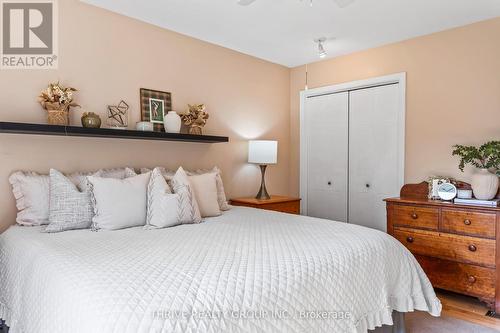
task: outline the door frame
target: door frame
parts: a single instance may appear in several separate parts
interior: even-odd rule
[[[308,171],[307,156],[308,158],[307,145],[308,134],[304,125],[305,121],[305,102],[307,98],[344,92],[355,90],[370,88],[391,84],[399,84],[400,95],[399,100],[400,110],[398,118],[398,148],[400,181],[400,187],[404,186],[405,172],[405,145],[406,113],[406,72],[378,77],[321,87],[313,89],[304,90],[300,92],[300,167],[300,179],[301,213],[307,215],[308,198],[307,193],[307,187],[308,181],[307,177]]]

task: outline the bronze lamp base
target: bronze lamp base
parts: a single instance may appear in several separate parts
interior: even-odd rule
[[[265,183],[265,174],[267,166],[268,165],[260,165],[261,173],[262,174],[261,185],[260,189],[256,197],[256,199],[261,200],[267,200],[271,199],[271,198],[267,191]]]

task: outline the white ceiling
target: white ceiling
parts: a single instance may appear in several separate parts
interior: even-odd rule
[[[459,26],[495,17],[500,16],[500,0],[358,0],[346,8],[341,9],[331,0],[314,0],[314,6],[310,7],[307,0],[258,0],[250,6],[238,6],[235,0],[81,0],[88,3],[171,30],[279,64],[292,67],[318,60],[317,46],[313,43],[313,39],[323,36],[333,38],[325,43],[329,58]]]

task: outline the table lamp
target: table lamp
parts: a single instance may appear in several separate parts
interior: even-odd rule
[[[255,199],[262,200],[268,200],[271,198],[268,193],[266,188],[265,181],[265,174],[267,166],[273,164],[277,164],[277,159],[278,141],[253,140],[249,141],[248,156],[248,163],[256,164],[260,165],[261,172],[262,176],[260,189]]]

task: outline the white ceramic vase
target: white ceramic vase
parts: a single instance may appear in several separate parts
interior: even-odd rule
[[[180,116],[174,111],[169,111],[165,117],[164,118],[164,122],[165,132],[170,133],[180,133],[182,122]]]
[[[478,169],[476,173],[472,176],[472,180],[471,184],[475,198],[482,200],[489,200],[494,199],[498,191],[499,183],[499,177],[496,175],[491,173],[486,169]]]

